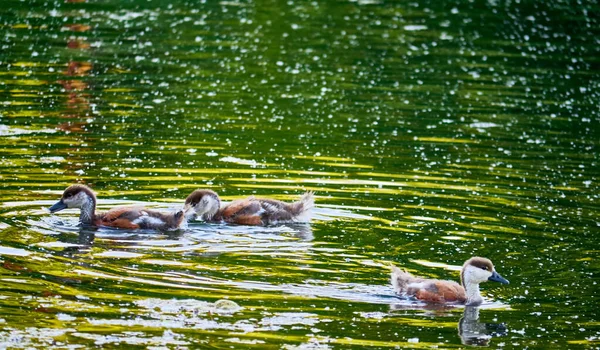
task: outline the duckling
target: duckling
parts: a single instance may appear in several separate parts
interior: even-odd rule
[[[493,281],[509,285],[509,281],[504,278],[496,272],[492,263],[489,259],[478,257],[473,257],[465,262],[461,270],[461,284],[451,281],[415,277],[409,273],[398,268],[392,265],[391,281],[396,293],[411,296],[423,301],[434,303],[457,303],[472,306],[479,305],[484,301],[480,294],[479,283],[487,281]]]
[[[114,208],[104,213],[95,213],[96,205],[96,197],[93,191],[87,186],[77,184],[69,187],[65,190],[60,200],[48,209],[52,214],[67,208],[80,208],[80,224],[84,225],[103,226],[128,229],[174,229],[179,227],[184,221],[184,212],[181,210],[171,213],[163,213],[141,207],[120,207]]]
[[[279,223],[302,222],[309,222],[312,214],[312,209],[314,206],[314,196],[312,192],[307,192],[301,197],[299,201],[289,204],[278,200],[263,198],[256,198],[252,196],[245,199],[235,201],[222,207],[221,202],[218,196],[214,191],[208,190],[195,190],[186,198],[184,209],[186,220],[190,221],[198,218],[201,220],[209,222],[223,222],[244,225],[271,225]]]

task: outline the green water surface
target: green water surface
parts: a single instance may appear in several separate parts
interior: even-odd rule
[[[594,1],[473,0],[469,1],[160,1],[4,0],[0,12],[0,348],[254,348],[258,349],[459,348],[481,345],[504,349],[600,347],[599,283],[600,179],[600,6]],[[100,210],[132,202],[166,210],[180,207],[185,197],[196,188],[212,188],[226,201],[257,194],[291,202],[308,189],[317,193],[313,222],[262,228],[195,223],[179,231],[163,232],[79,228],[75,209],[52,215],[45,210],[72,183],[87,183],[98,193]],[[395,297],[388,280],[390,262],[421,276],[458,280],[460,265],[471,256],[488,256],[510,285],[481,284],[486,303],[481,308],[435,307]],[[213,304],[223,298],[240,306],[231,308]]]

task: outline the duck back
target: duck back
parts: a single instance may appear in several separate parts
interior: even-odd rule
[[[294,202],[290,204],[272,199],[259,199],[259,200],[264,211],[263,219],[267,224],[271,224],[289,222],[309,222],[312,215],[312,210],[314,207],[314,196],[313,192],[306,192],[299,201]]]
[[[214,216],[213,220],[245,225],[267,225],[280,223],[299,222],[306,222],[310,221],[311,211],[314,206],[314,197],[312,192],[306,192],[299,201],[290,204],[277,200],[272,199],[251,197],[233,202],[220,209],[218,213]]]
[[[117,207],[105,213],[98,214],[95,219],[95,225],[131,229],[174,229],[180,226],[183,222],[184,216],[183,211],[179,211],[171,213],[163,213],[141,207]]]

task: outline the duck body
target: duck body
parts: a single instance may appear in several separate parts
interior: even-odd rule
[[[171,213],[164,213],[142,207],[129,206],[117,207],[103,213],[96,213],[96,197],[92,190],[88,187],[83,185],[72,185],[65,190],[60,201],[49,208],[50,213],[54,213],[67,208],[80,208],[80,224],[84,225],[101,226],[128,229],[174,229],[179,227],[186,221],[182,210]]]
[[[301,222],[309,222],[312,214],[312,209],[314,206],[314,196],[312,192],[308,192],[303,195],[299,201],[292,203],[287,203],[277,200],[265,198],[257,198],[253,196],[240,200],[234,201],[226,205],[222,206],[219,197],[214,191],[206,190],[196,190],[187,197],[184,209],[187,220],[198,219],[209,222],[222,222],[243,225],[252,225],[256,226],[265,225],[273,225],[282,223]]]
[[[480,305],[483,301],[479,289],[479,283],[487,281],[495,281],[507,285],[509,281],[505,279],[496,272],[493,265],[489,259],[478,257],[473,257],[465,262],[461,270],[461,284],[449,280],[427,279],[413,276],[413,275],[392,265],[391,282],[397,294],[409,296],[425,302],[442,304],[447,303],[452,303],[470,305]]]

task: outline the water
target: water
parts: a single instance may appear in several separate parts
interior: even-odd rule
[[[83,346],[131,347],[350,348],[456,348],[465,344],[509,348],[597,348],[600,332],[598,311],[599,143],[599,5],[590,1],[453,2],[423,1],[407,3],[380,1],[326,2],[169,2],[132,0],[91,3],[83,1],[5,1],[0,12],[0,187],[0,345],[13,348]],[[261,228],[195,223],[173,233],[79,229],[74,210],[51,215],[42,208],[52,205],[70,183],[88,183],[98,193],[100,209],[134,202],[165,210],[177,208],[194,188],[212,188],[226,201],[258,194],[292,202],[308,189],[316,192],[317,206],[313,223]],[[460,264],[473,255],[488,256],[511,285],[482,284],[487,303],[480,308],[434,307],[395,297],[388,282],[390,262],[419,275],[457,280]]]

